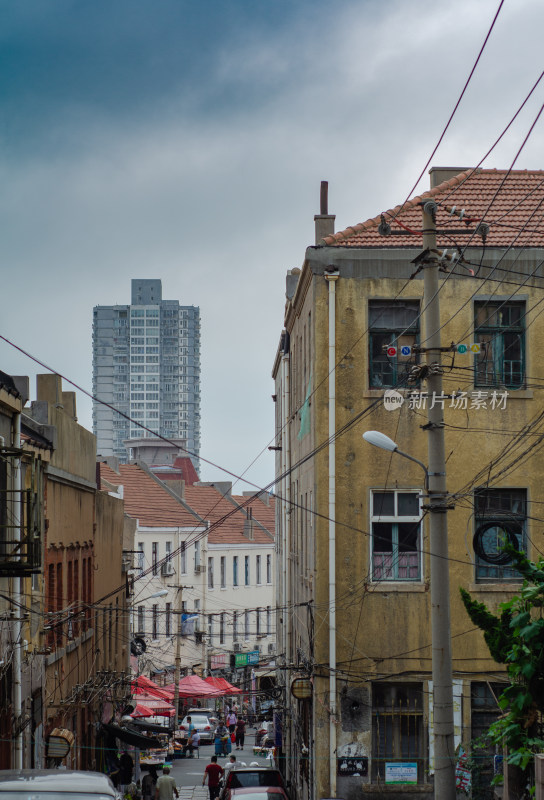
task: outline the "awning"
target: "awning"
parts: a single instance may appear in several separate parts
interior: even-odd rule
[[[134,730],[130,730],[111,723],[102,723],[102,727],[106,732],[111,734],[121,741],[140,749],[159,748],[160,746],[160,741],[154,737],[147,737]]]
[[[170,734],[169,728],[161,725],[150,723],[142,719],[138,719],[134,718],[131,724],[135,728],[141,729],[143,731],[147,731],[155,733]]]

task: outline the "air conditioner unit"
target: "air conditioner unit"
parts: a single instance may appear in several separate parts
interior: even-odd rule
[[[161,565],[161,576],[165,577],[174,575],[175,574],[175,570],[173,565],[169,560]]]
[[[276,644],[274,643],[270,643],[268,646],[268,653],[270,654],[274,654],[276,651]]]
[[[233,645],[233,651],[235,652],[239,652],[242,650],[242,646],[241,643],[237,642],[234,642]]]
[[[206,567],[203,565],[197,564],[199,565],[195,565],[195,573],[205,573],[206,571]]]

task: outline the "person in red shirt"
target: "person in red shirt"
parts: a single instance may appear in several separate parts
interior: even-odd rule
[[[220,788],[220,780],[224,772],[223,768],[217,763],[217,755],[211,755],[211,763],[208,764],[205,769],[202,784],[204,786],[206,781],[206,777],[208,777],[209,796],[210,800],[214,800],[219,796]]]

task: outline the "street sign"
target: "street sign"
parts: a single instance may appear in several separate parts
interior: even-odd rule
[[[401,347],[401,355],[403,356],[407,356],[411,355],[412,350],[411,346],[406,346],[406,345]]]
[[[396,356],[397,352],[397,348],[394,346],[389,346],[387,349],[387,356],[392,357]]]

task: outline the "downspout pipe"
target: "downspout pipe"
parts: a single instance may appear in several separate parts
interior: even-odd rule
[[[290,515],[290,483],[289,472],[291,459],[290,450],[289,403],[290,394],[289,345],[289,337],[286,331],[284,335],[283,353],[281,364],[282,375],[281,380],[282,389],[281,404],[281,424],[282,428],[281,453],[281,469],[283,477],[282,496],[281,576],[281,584],[282,592],[278,601],[280,606],[284,605],[282,632],[282,651],[286,664],[292,663],[292,655],[289,650],[290,640],[289,632],[290,626],[290,603],[289,556],[288,551]],[[292,768],[290,759],[287,759],[287,778],[292,779]],[[285,686],[286,696],[288,696],[288,674],[285,670]],[[288,748],[291,742],[287,742]]]
[[[13,691],[14,721],[16,733],[14,744],[14,768],[23,769],[22,697],[22,664],[23,630],[22,610],[23,600],[23,580],[22,576],[15,576],[14,581],[14,621],[13,630],[14,634],[13,643]],[[14,489],[13,520],[14,538],[18,552],[21,553],[22,536],[21,523],[21,491],[22,487],[21,464],[20,454],[14,462],[13,489]],[[19,451],[21,447],[21,414],[17,412],[14,416],[13,435],[13,447]]]
[[[329,317],[328,346],[329,355],[328,364],[328,395],[329,425],[328,429],[329,441],[329,456],[328,471],[329,475],[328,500],[329,533],[328,537],[329,551],[329,712],[329,797],[336,798],[337,704],[336,668],[336,530],[335,515],[336,493],[335,454],[336,413],[336,394],[335,390],[336,368],[336,343],[335,336],[336,316],[335,312],[336,298],[335,286],[340,274],[335,267],[329,267],[324,276],[328,283]]]

